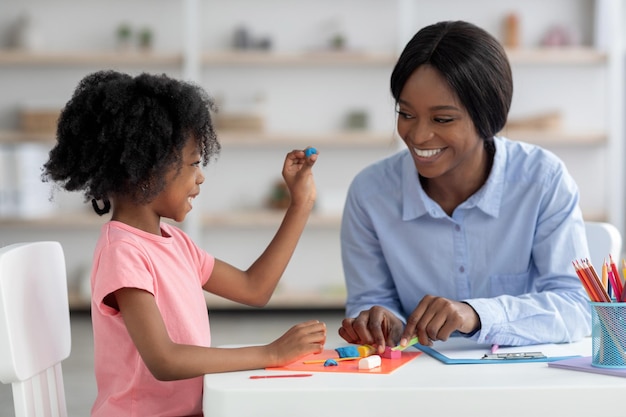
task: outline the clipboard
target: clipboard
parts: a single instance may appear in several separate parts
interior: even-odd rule
[[[485,344],[478,344],[471,340],[461,337],[454,337],[446,341],[437,341],[430,347],[417,344],[413,346],[445,364],[506,364],[536,362],[551,362],[591,355],[591,338],[586,338],[578,342],[561,344],[545,344],[514,347],[500,347],[496,354],[491,354],[491,345]]]

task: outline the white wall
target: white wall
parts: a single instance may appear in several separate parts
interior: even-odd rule
[[[297,53],[321,49],[337,29],[346,35],[348,47],[355,51],[397,52],[418,28],[440,20],[461,19],[473,21],[501,38],[503,15],[514,10],[521,18],[523,46],[535,46],[551,24],[562,24],[577,28],[577,36],[586,45],[594,44],[594,0],[419,0],[318,0],[201,0],[199,27],[201,34],[199,44],[204,52],[228,49],[236,26],[244,24],[255,37],[270,37],[275,53]],[[371,130],[392,136],[395,129],[393,103],[388,90],[391,65],[361,66],[264,66],[203,68],[199,74],[201,84],[213,95],[232,103],[255,94],[265,97],[263,108],[268,131],[293,134],[293,145],[256,145],[248,148],[225,146],[220,159],[209,166],[198,210],[213,212],[262,206],[273,180],[279,178],[283,157],[292,147],[318,144],[304,142],[297,136],[337,131],[349,110],[362,108],[368,112]],[[154,51],[182,51],[184,29],[182,0],[4,0],[0,6],[0,45],[8,45],[9,28],[22,11],[31,14],[44,51],[115,51],[115,29],[120,22],[128,22],[136,28],[150,26],[156,31]],[[515,92],[511,118],[559,108],[564,116],[564,124],[572,130],[606,129],[610,122],[607,92],[611,89],[605,67],[593,65],[572,70],[563,66],[519,66],[514,66]],[[96,66],[0,66],[0,130],[16,129],[18,108],[24,104],[64,104],[81,77],[100,68]],[[342,285],[337,227],[308,228],[281,285],[306,288]],[[321,207],[339,213],[348,182],[362,167],[396,150],[393,146],[363,147],[356,141],[352,147],[320,149],[320,158],[315,170]],[[606,152],[603,147],[569,148],[560,146],[552,149],[563,158],[580,186],[583,208],[596,212],[606,208],[608,192],[623,185],[622,177],[612,177]],[[218,228],[201,231],[200,243],[212,253],[245,268],[269,241],[273,229],[265,227],[249,231]],[[69,271],[78,278],[80,269],[89,265],[97,227],[81,232],[12,228],[0,228],[0,244],[27,239],[58,237],[67,240]],[[84,206],[81,196],[57,196],[64,211]],[[149,67],[150,72],[166,72],[178,78],[183,72],[179,66]],[[120,68],[136,74],[139,67]]]

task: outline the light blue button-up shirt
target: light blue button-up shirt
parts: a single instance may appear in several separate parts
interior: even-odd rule
[[[496,152],[491,172],[485,185],[455,209],[450,217],[422,189],[414,163],[408,151],[404,150],[366,168],[355,177],[349,189],[341,226],[342,259],[348,295],[345,315],[353,317],[375,305],[384,306],[404,321],[426,294],[468,302],[480,317],[481,329],[470,337],[478,342],[511,345],[574,341],[590,334],[590,314],[589,299],[572,265],[573,260],[589,257],[584,224],[579,205],[578,187],[564,165],[554,154],[535,146],[495,137]]]

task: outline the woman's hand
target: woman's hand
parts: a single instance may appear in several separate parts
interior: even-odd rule
[[[454,331],[459,331],[463,333],[471,333],[480,328],[480,320],[477,314],[469,304],[444,298],[427,295],[421,301],[409,317],[400,342],[401,345],[417,335],[420,344],[427,346],[432,346],[432,341],[441,340],[447,340]]]
[[[402,333],[403,325],[401,320],[388,310],[380,306],[375,306],[368,310],[363,311],[355,318],[347,318],[342,321],[342,326],[339,330],[339,335],[345,340],[350,343],[357,344],[368,344],[377,347],[379,353],[384,352],[386,346],[395,346],[398,342]]]

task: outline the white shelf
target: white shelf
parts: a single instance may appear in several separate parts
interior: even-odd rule
[[[285,133],[230,131],[216,132],[221,144],[226,147],[248,147],[274,145],[277,146],[289,145],[290,146],[296,143],[322,145],[325,147],[343,148],[351,146],[366,147],[374,147],[397,146],[399,140],[395,134],[391,132],[387,133],[382,133],[366,131],[342,131],[317,133]]]
[[[392,67],[395,63],[396,55],[387,53],[349,51],[315,51],[295,53],[284,53],[269,51],[219,51],[217,52],[205,52],[202,56],[202,63],[207,66],[226,66],[238,65],[247,66],[251,65],[266,66],[300,66],[311,67],[327,65],[360,65],[375,66],[379,65]]]
[[[0,216],[0,226],[3,230],[12,229],[23,229],[38,230],[43,228],[52,229],[92,229],[96,230],[111,217],[107,215],[100,217],[95,212],[85,209],[84,211],[72,212],[64,212],[42,217],[4,217]]]
[[[500,133],[510,139],[522,141],[539,145],[545,147],[575,147],[598,146],[602,146],[606,145],[608,141],[608,137],[607,133],[598,131],[579,131],[557,130],[547,129],[543,130],[523,129],[506,129]]]
[[[268,303],[264,308],[275,309],[298,309],[311,307],[315,308],[344,309],[346,297],[345,288],[340,287],[332,289],[321,289],[314,291],[283,291],[279,288],[274,294]],[[257,309],[259,308],[246,306],[206,293],[205,298],[209,309]],[[338,276],[338,280],[343,279]]]
[[[43,228],[76,229],[83,229],[98,228],[111,217],[106,215],[101,217],[88,209],[84,211],[69,213],[62,213],[38,218],[10,217],[0,217],[0,229],[38,229]],[[263,227],[276,228],[282,220],[284,213],[280,210],[261,209],[257,210],[244,210],[219,213],[201,214],[201,226],[215,228],[254,228]],[[310,216],[306,227],[331,228],[339,227],[341,220],[341,213],[323,213],[314,211]],[[585,219],[591,221],[606,221],[606,214],[598,212],[591,213],[585,213]],[[176,223],[163,219],[167,221],[181,228],[181,223]]]
[[[6,229],[13,228],[17,229],[26,228],[66,228],[79,229],[98,228],[111,217],[107,215],[100,217],[89,208],[82,211],[60,213],[43,217],[0,217],[0,228]],[[246,210],[217,213],[203,214],[201,224],[204,227],[248,228],[253,227],[278,227],[284,215],[283,210],[258,209],[260,210]],[[341,213],[321,213],[313,211],[306,225],[310,227],[336,227],[340,224]],[[181,227],[182,224],[164,219],[162,220]]]
[[[0,131],[0,144],[9,144],[32,143],[41,143],[53,145],[55,141],[55,134],[51,133],[33,133],[18,131]]]
[[[605,64],[608,58],[607,53],[588,47],[544,47],[540,48],[534,48],[506,49],[507,54],[512,65],[517,64],[537,64],[582,65]]]
[[[183,62],[183,58],[181,53],[173,52],[154,52],[150,51],[142,52],[129,52],[103,51],[98,52],[86,51],[62,51],[40,52],[27,52],[16,50],[0,50],[0,66],[93,66],[97,65],[114,66],[122,65],[139,66],[180,66]]]
[[[350,146],[357,146],[361,148],[373,147],[398,146],[401,140],[394,134],[390,133],[363,131],[348,131],[326,132],[316,134],[308,133],[283,133],[261,132],[231,131],[219,131],[217,134],[221,144],[225,147],[242,148],[260,146],[276,146],[291,145],[295,143],[323,145],[324,147],[343,148]],[[578,131],[558,130],[508,129],[501,133],[511,139],[524,141],[544,146],[601,146],[607,143],[609,137],[605,132],[595,131]],[[0,144],[41,143],[54,144],[55,138],[53,134],[45,133],[31,133],[16,131],[0,131]]]
[[[309,307],[323,309],[341,309],[345,308],[346,293],[345,288],[342,286],[335,288],[323,288],[314,292],[282,291],[279,286],[277,291],[272,297],[264,309],[299,309]],[[253,310],[257,310],[260,308],[246,306],[205,292],[205,299],[210,310],[242,310],[246,309]],[[75,292],[69,292],[69,304],[73,310],[90,310],[90,300]]]
[[[83,50],[81,44],[61,44],[68,51],[24,52],[0,49],[0,68],[11,74],[26,69],[46,78],[52,68],[55,79],[45,80],[49,85],[64,77],[66,70],[88,67],[115,68],[159,68],[167,72],[180,73],[186,78],[202,83],[202,71],[224,78],[229,82],[213,81],[227,93],[267,89],[270,95],[268,115],[282,117],[290,108],[284,105],[285,94],[293,94],[294,103],[307,100],[308,84],[282,86],[282,70],[292,70],[297,75],[309,68],[318,69],[321,77],[334,76],[333,69],[342,76],[353,73],[356,86],[348,85],[346,91],[341,90],[344,85],[329,87],[333,93],[356,97],[377,115],[381,114],[375,104],[384,102],[381,98],[359,95],[363,90],[374,86],[369,83],[370,77],[390,72],[406,39],[397,39],[398,44],[391,48],[381,47],[377,40],[389,35],[389,31],[378,33],[374,42],[362,41],[368,36],[357,36],[370,50],[307,50],[303,40],[291,44],[284,39],[274,44],[300,50],[295,52],[221,50],[217,42],[208,48],[204,37],[216,34],[202,28],[200,11],[205,12],[207,4],[199,5],[195,0],[181,2],[183,13],[193,9],[180,29],[173,30],[183,37],[181,45],[175,44],[148,52],[104,50]],[[222,129],[216,133],[223,147],[232,149],[231,155],[247,149],[255,150],[260,147],[292,147],[298,144],[318,146],[328,155],[333,151],[347,149],[363,150],[367,158],[381,150],[403,146],[389,122],[389,132],[365,131],[282,132],[274,131],[250,132]],[[609,68],[622,60],[623,56],[617,54],[611,45],[606,52],[589,47],[531,48],[506,49],[515,72],[518,67],[532,67],[530,72],[556,69],[560,71],[597,72],[596,67]],[[606,131],[579,131],[565,127],[560,130],[531,130],[509,129],[502,132],[505,136],[578,155],[599,154],[605,151],[617,155],[615,143],[624,140],[617,134],[623,131],[607,126]],[[86,204],[80,211],[59,213],[45,218],[0,218],[0,232],[13,237],[23,233],[29,236],[39,233],[58,234],[60,238],[65,230],[88,234],[96,231],[109,216],[98,217]],[[199,205],[193,211],[194,218],[186,225],[193,229],[218,229],[222,233],[251,231],[255,235],[254,229],[265,228],[260,234],[278,226],[282,218],[282,210],[247,210],[206,214]],[[345,291],[321,288],[313,294],[293,288],[288,291],[280,287],[269,303],[269,308],[344,307]],[[423,2],[421,13],[411,15],[410,2],[403,0],[396,3],[398,19],[393,30],[413,35],[418,20],[431,22],[436,13]],[[54,146],[55,133],[30,133],[0,130],[0,145],[18,145],[24,143],[38,143]],[[306,228],[321,228],[322,239],[328,239],[326,228],[339,229],[341,214],[315,211],[310,218]],[[584,213],[586,220],[612,220],[623,211],[609,201],[596,211]],[[206,303],[213,308],[243,308],[239,305],[209,296]],[[38,94],[40,88],[28,78],[26,84],[17,86],[26,96]],[[460,8],[459,18],[480,21],[480,11]],[[621,107],[612,100],[609,109],[611,123],[619,124]],[[622,96],[622,74],[611,79],[619,88],[606,92],[606,96]],[[523,88],[541,104],[545,96],[531,84]],[[243,74],[240,84],[231,82],[226,76],[232,68]],[[530,10],[536,7],[507,0],[506,4]],[[234,24],[233,15],[225,15],[224,29]],[[329,275],[338,283],[343,281],[334,268]],[[88,301],[75,298],[75,305],[89,307]],[[314,95],[313,100],[320,100],[320,106],[324,106],[325,95]],[[261,72],[261,88],[251,78]],[[318,17],[304,16],[303,23],[310,24]],[[388,91],[388,74],[384,78],[383,94]],[[219,4],[210,4],[213,13],[220,13]],[[383,131],[387,124],[371,125]],[[241,16],[252,18],[251,14],[241,10]],[[315,245],[326,245],[327,240],[318,240]],[[585,16],[585,23],[593,22],[593,17]],[[311,278],[305,273],[302,278],[306,283]],[[611,10],[622,10],[621,6],[611,6]],[[49,11],[38,16],[47,19]],[[571,88],[588,87],[582,83]],[[587,10],[578,4],[571,7]],[[556,17],[553,9],[547,16]],[[538,27],[546,25],[543,21],[537,23]],[[271,126],[282,127],[278,121]],[[329,79],[322,78],[325,87]],[[329,117],[340,117],[332,112]],[[337,262],[334,256],[329,262]],[[81,254],[81,259],[89,257]]]
[[[284,211],[279,209],[274,210],[266,209],[259,210],[235,211],[220,213],[203,214],[202,219],[202,225],[206,227],[224,227],[229,228],[238,227],[242,228],[259,227],[266,227],[277,228],[282,220],[284,215]],[[310,216],[306,226],[311,227],[337,227],[340,223],[341,213],[321,213],[314,211]]]
[[[270,51],[226,51],[202,52],[201,57],[201,64],[205,66],[304,66],[309,67],[331,65],[344,65],[393,66],[397,58],[396,54],[392,53],[365,51],[307,51],[295,53],[285,53]],[[183,62],[183,54],[179,52],[151,51],[142,52],[92,51],[61,51],[31,52],[0,49],[0,66],[50,66],[112,65],[151,66],[163,65],[170,66],[180,66]],[[607,62],[607,53],[592,48],[578,47],[507,49],[507,53],[512,64],[552,64],[575,65],[602,64]]]

